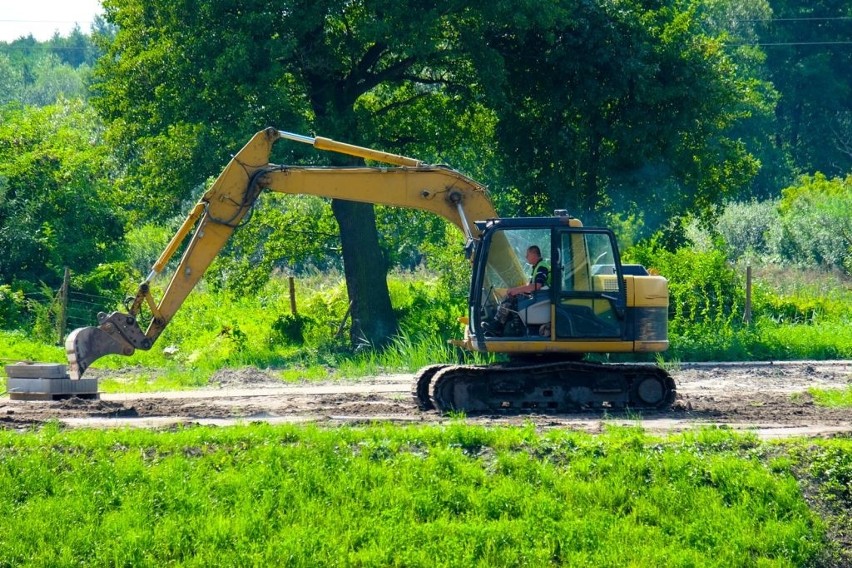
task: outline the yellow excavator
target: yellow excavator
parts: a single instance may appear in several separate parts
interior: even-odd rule
[[[648,273],[642,266],[621,264],[614,233],[606,229],[588,227],[562,209],[550,217],[499,218],[483,185],[446,166],[430,165],[419,160],[319,137],[309,137],[269,128],[259,132],[236,154],[186,218],[140,286],[125,313],[98,314],[99,326],[75,329],[65,340],[71,378],[78,379],[95,360],[109,354],[131,355],[137,349],[149,350],[264,190],[427,210],[458,226],[467,240],[465,250],[473,268],[463,337],[451,342],[468,351],[508,354],[508,362],[489,365],[432,364],[417,372],[412,389],[419,408],[478,413],[522,411],[560,412],[586,408],[664,409],[675,400],[675,384],[671,377],[657,366],[638,364],[600,364],[581,360],[588,353],[662,352],[668,347],[667,330],[668,295],[666,278]],[[273,144],[283,139],[310,144],[316,148],[386,164],[391,167],[314,167],[268,163]],[[530,277],[521,261],[532,244],[549,260],[547,284],[531,293],[507,299],[507,289],[528,283]],[[161,299],[154,299],[150,285],[192,231],[190,239]],[[138,319],[144,307],[150,312],[150,323],[143,332]]]

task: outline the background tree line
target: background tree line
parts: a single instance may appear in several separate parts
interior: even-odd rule
[[[684,242],[693,219],[709,228],[726,203],[776,199],[803,174],[840,187],[834,205],[809,209],[848,219],[848,175],[852,168],[852,77],[852,7],[840,0],[801,3],[793,0],[624,0],[616,2],[450,1],[438,5],[419,1],[286,1],[104,0],[105,14],[89,35],[79,31],[41,43],[25,37],[0,48],[0,275],[10,289],[58,282],[63,265],[70,265],[84,285],[114,287],[127,277],[129,265],[144,274],[177,220],[249,135],[265,126],[321,135],[450,164],[488,185],[502,215],[545,214],[564,207],[588,223],[615,226],[627,244],[656,233],[662,246],[673,249]],[[336,265],[342,257],[353,313],[352,340],[383,344],[398,329],[384,277],[390,267],[426,264],[464,282],[463,260],[445,250],[457,250],[458,238],[439,221],[411,212],[340,202],[266,196],[251,225],[238,232],[228,252],[217,262],[215,284],[228,288],[256,291],[275,268]],[[282,162],[342,163],[304,148],[281,144],[275,159]],[[779,209],[779,215],[796,216],[797,208]]]

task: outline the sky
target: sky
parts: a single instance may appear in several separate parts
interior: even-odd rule
[[[40,41],[50,40],[56,30],[61,35],[66,35],[78,24],[83,32],[88,33],[95,16],[102,13],[100,0],[0,0],[0,41],[8,42],[30,34]]]

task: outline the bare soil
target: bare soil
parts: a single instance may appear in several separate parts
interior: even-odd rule
[[[309,422],[332,425],[383,421],[424,424],[453,420],[434,411],[419,411],[411,395],[412,375],[402,374],[371,377],[348,381],[283,383],[274,371],[246,368],[221,370],[212,377],[208,387],[191,391],[145,393],[103,393],[98,400],[23,401],[0,398],[0,428],[27,429],[52,419],[70,427],[114,427],[121,426],[160,427],[194,423],[224,425],[253,422]],[[684,364],[671,372],[677,384],[678,396],[672,409],[638,414],[612,411],[553,415],[519,414],[468,416],[467,422],[486,425],[506,425],[534,423],[542,428],[570,428],[597,433],[608,424],[637,424],[649,432],[661,434],[686,430],[704,424],[756,432],[761,438],[848,435],[852,432],[852,410],[817,407],[807,391],[811,388],[845,388],[852,383],[852,361],[807,362]],[[86,377],[106,378],[108,372],[91,370]]]

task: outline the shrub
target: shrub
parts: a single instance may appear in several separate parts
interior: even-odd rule
[[[635,247],[625,253],[625,258],[632,259],[665,276],[669,282],[670,306],[670,327],[674,333],[688,333],[699,324],[723,327],[732,323],[741,315],[744,302],[744,289],[741,278],[727,262],[725,254],[718,250],[698,251],[685,246],[672,253],[652,243]]]
[[[31,314],[31,326],[29,331],[32,338],[40,340],[46,343],[53,343],[56,339],[56,327],[58,304],[55,300],[54,291],[46,285],[42,283],[41,290],[41,296],[48,301],[38,301],[33,298],[27,299],[26,304],[27,311]]]
[[[784,189],[779,208],[781,219],[779,230],[775,232],[772,246],[783,260],[800,265],[816,265],[843,270],[847,274],[852,274],[852,210],[852,177],[828,179],[818,172],[813,176],[803,176],[796,185]]]
[[[464,314],[467,306],[466,296],[451,292],[452,283],[447,280],[429,275],[421,270],[404,276],[389,279],[389,288],[392,302],[402,329],[414,336],[447,338],[459,336],[459,327],[458,318]]]
[[[750,253],[763,257],[772,254],[769,240],[780,221],[777,200],[743,203],[730,203],[719,217],[716,227],[725,244],[725,251],[729,259],[735,260]]]
[[[0,285],[0,329],[6,329],[10,330],[18,327],[23,323],[25,307],[25,298],[23,292],[19,290],[13,290],[10,285]]]
[[[92,295],[110,297],[120,301],[124,294],[135,290],[137,283],[132,280],[139,275],[126,263],[121,261],[99,264],[92,270],[85,274],[73,276],[71,282],[72,288],[77,291]]]
[[[754,339],[752,333],[742,325],[745,292],[741,277],[727,261],[725,253],[718,249],[698,250],[688,247],[682,247],[673,252],[663,249],[656,240],[634,247],[625,252],[625,258],[629,261],[639,262],[653,271],[667,277],[669,285],[669,332],[670,346],[669,355],[687,360],[714,359],[718,360],[747,357]]]
[[[336,334],[342,327],[347,319],[349,301],[342,275],[335,274],[332,278],[316,286],[309,292],[307,298],[300,303],[299,312],[309,317],[311,321],[304,326],[303,335],[306,344],[313,347],[327,345],[335,341]],[[333,284],[329,283],[333,280]]]
[[[101,142],[100,124],[93,110],[79,101],[60,101],[54,105],[37,109],[9,106],[0,108],[0,216],[3,228],[0,232],[0,274],[3,282],[26,281],[36,285],[39,281],[55,287],[62,280],[63,267],[68,266],[80,273],[89,271],[99,263],[116,259],[122,251],[117,247],[123,227],[118,213],[112,202],[114,195],[112,181],[115,171],[109,148]]]
[[[273,321],[271,328],[271,342],[276,343],[280,342],[299,343],[304,341],[305,326],[315,321],[311,318],[297,314],[283,314]]]

